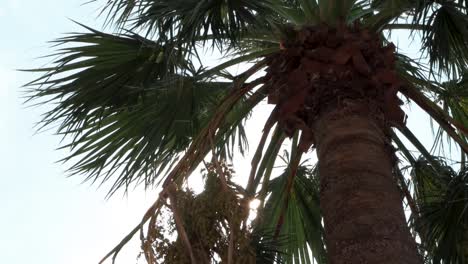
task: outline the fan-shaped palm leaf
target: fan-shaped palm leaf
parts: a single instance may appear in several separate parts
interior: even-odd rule
[[[286,263],[313,263],[313,258],[318,263],[326,263],[326,257],[323,239],[323,229],[319,203],[319,192],[317,170],[301,165],[295,168],[293,163],[288,162],[287,169],[279,176],[271,180],[268,189],[269,197],[261,216],[261,227],[276,229],[277,235],[285,238],[290,242],[279,249],[285,253],[282,257]],[[291,173],[295,173],[292,179],[293,182],[291,188],[287,188],[288,183],[291,179]]]
[[[55,61],[56,67],[33,70],[46,73],[42,77],[30,83],[33,95],[31,99],[39,98],[45,103],[61,100],[57,106],[45,115],[44,125],[61,122],[57,132],[65,136],[74,135],[71,143],[64,146],[73,149],[72,154],[63,160],[77,159],[70,171],[74,174],[87,174],[89,179],[103,177],[103,182],[115,172],[121,174],[111,191],[128,185],[134,181],[144,182],[149,185],[154,183],[155,176],[168,169],[177,159],[179,154],[187,148],[193,138],[208,121],[212,115],[212,111],[233,87],[230,82],[211,82],[197,77],[200,73],[187,60],[174,61],[176,50],[162,46],[136,35],[124,35],[114,36],[87,28],[92,32],[70,36],[56,41],[62,45],[75,42],[75,46],[62,48],[59,53],[61,57]],[[232,123],[225,128],[222,141],[226,144],[230,142],[232,152],[234,137],[238,136],[241,151],[246,145],[242,121],[252,108],[240,102],[226,117]]]
[[[432,263],[466,263],[468,256],[466,248],[468,241],[468,178],[465,170],[456,173],[448,166],[439,160],[439,168],[444,168],[443,172],[438,171],[423,159],[419,159],[416,164],[412,172],[415,182],[415,190],[418,204],[421,212],[421,216],[416,222],[416,229],[420,234],[424,242],[426,248],[429,252]]]

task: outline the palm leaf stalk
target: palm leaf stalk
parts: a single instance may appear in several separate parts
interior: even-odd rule
[[[417,200],[418,222],[431,218],[424,210],[419,189],[407,187],[397,165],[396,154],[401,153],[415,169],[419,164],[392,129],[398,128],[437,173],[429,173],[427,177],[437,178],[444,169],[433,156],[434,149],[426,149],[406,126],[407,116],[400,107],[405,103],[399,97],[405,96],[422,108],[460,149],[462,162],[468,152],[467,135],[466,79],[468,26],[467,1],[275,0],[252,1],[242,0],[109,0],[104,2],[102,15],[106,16],[106,25],[113,25],[116,33],[106,33],[84,26],[87,33],[73,33],[54,42],[59,48],[53,56],[58,57],[50,67],[30,70],[43,75],[27,84],[30,100],[55,106],[44,116],[43,126],[58,124],[58,131],[69,143],[63,147],[73,150],[63,161],[73,162],[69,173],[85,175],[87,180],[105,182],[113,180],[110,195],[123,188],[142,183],[147,187],[162,186],[161,194],[140,223],[102,262],[111,256],[115,260],[118,253],[131,237],[148,225],[152,227],[166,202],[169,187],[180,191],[188,178],[205,159],[232,161],[236,146],[244,153],[248,138],[244,125],[256,105],[267,99],[274,109],[264,126],[263,133],[251,163],[252,169],[245,182],[235,188],[244,205],[258,198],[260,203],[256,220],[250,222],[245,216],[239,224],[229,223],[224,229],[232,229],[226,262],[232,264],[240,247],[236,241],[247,232],[272,229],[278,243],[284,235],[293,238],[277,249],[267,250],[264,260],[303,263],[419,263],[423,261],[406,221],[398,188],[402,188],[408,201]],[[394,30],[408,30],[415,35],[421,33],[421,55],[428,57],[428,66],[404,55],[386,36]],[[274,169],[284,142],[291,142],[293,149],[287,172],[277,176]],[[185,249],[196,248],[197,236],[190,236],[190,227],[175,209],[179,238],[186,232]],[[441,243],[432,244],[423,240],[425,258],[434,256],[434,263],[448,255]],[[208,48],[219,51],[223,60],[217,65],[206,67],[205,57],[199,55]],[[305,169],[300,158],[310,154],[313,148],[319,160],[314,170]],[[155,261],[154,253],[143,235],[146,260]],[[425,228],[414,228],[421,239],[433,237]],[[457,181],[439,193],[448,193],[463,185],[463,181]],[[241,74],[231,74],[232,67],[252,65]],[[266,233],[251,241],[271,241]],[[413,176],[409,186],[416,186],[418,180]],[[252,246],[259,250],[267,244]],[[171,204],[182,202],[173,197]],[[457,249],[465,241],[457,240]]]

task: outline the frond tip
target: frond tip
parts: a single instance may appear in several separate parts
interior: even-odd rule
[[[466,70],[468,65],[468,17],[466,8],[463,12],[456,3],[446,2],[445,2],[437,9],[432,11],[432,13],[428,18],[427,25],[430,25],[427,30],[423,30],[422,49],[427,52],[431,69],[435,69],[439,72],[444,72],[456,76]]]

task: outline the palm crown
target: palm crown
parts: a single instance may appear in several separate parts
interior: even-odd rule
[[[412,170],[410,181],[406,179],[398,167],[393,168],[399,187],[412,210],[411,227],[421,240],[421,252],[433,263],[464,263],[468,238],[466,210],[467,180],[464,164],[468,146],[466,139],[468,124],[466,101],[466,70],[468,59],[468,1],[411,1],[269,0],[259,1],[237,0],[148,0],[142,1],[119,0],[107,2],[103,9],[107,23],[115,26],[117,32],[109,34],[84,26],[87,32],[71,34],[53,42],[62,47],[52,56],[59,56],[50,68],[35,69],[44,75],[29,83],[31,99],[56,105],[43,119],[44,126],[59,122],[58,133],[71,138],[70,143],[64,146],[73,150],[63,161],[74,160],[69,172],[82,175],[93,181],[113,181],[111,193],[139,182],[152,187],[160,182],[164,189],[179,188],[191,173],[210,155],[214,163],[232,158],[237,148],[243,153],[246,149],[248,137],[244,125],[254,107],[267,98],[275,107],[264,126],[263,133],[252,160],[251,172],[244,186],[235,186],[244,200],[258,198],[261,202],[258,220],[253,222],[257,229],[268,228],[274,229],[276,238],[286,235],[293,238],[278,247],[289,255],[283,259],[290,263],[311,263],[310,251],[317,262],[326,263],[326,250],[320,211],[318,177],[323,171],[305,167],[301,162],[302,154],[318,144],[321,124],[315,124],[318,115],[339,104],[331,86],[346,86],[345,77],[330,78],[322,69],[330,67],[336,77],[347,72],[360,84],[350,84],[343,96],[355,100],[357,86],[369,86],[368,91],[383,90],[372,95],[366,90],[359,96],[368,97],[383,105],[375,107],[384,121],[383,129],[396,147],[396,157],[406,160]],[[445,134],[460,147],[462,168],[458,175],[421,143],[405,125],[405,115],[400,109],[397,93],[420,106],[440,127],[436,139],[442,143],[441,136]],[[421,36],[421,55],[427,55],[428,63],[423,64],[398,52],[386,37],[392,30],[408,30]],[[282,145],[290,138],[291,147],[287,170],[276,179],[272,173]],[[200,54],[208,48],[219,51],[224,60],[218,66],[206,67],[206,57]],[[139,228],[148,221],[161,205],[157,202],[148,212]],[[236,65],[245,65],[247,70],[237,75],[230,74],[229,68]],[[404,137],[420,152],[421,157],[416,157],[403,142]],[[464,232],[453,231],[455,227],[463,228]],[[164,190],[159,200],[166,198]]]

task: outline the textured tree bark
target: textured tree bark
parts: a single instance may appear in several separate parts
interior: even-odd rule
[[[383,130],[369,114],[346,113],[342,108],[328,111],[320,115],[314,123],[315,141],[317,148],[321,186],[321,207],[324,219],[326,240],[329,263],[334,264],[361,264],[365,263],[378,264],[422,264],[422,259],[418,253],[416,244],[409,231],[403,210],[401,197],[395,180],[392,174],[392,160],[388,147],[387,138]]]

